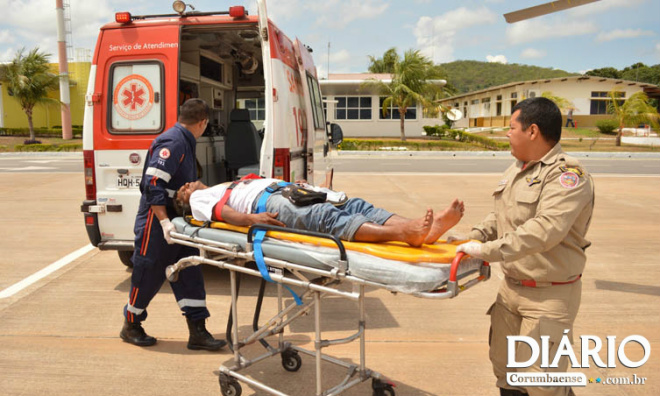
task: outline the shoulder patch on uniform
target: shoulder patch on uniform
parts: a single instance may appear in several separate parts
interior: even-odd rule
[[[167,148],[162,148],[159,153],[159,157],[164,158],[162,159],[167,159],[169,158],[171,154],[169,149]]]
[[[570,172],[574,173],[580,177],[584,176],[584,172],[580,167],[576,166],[563,166],[558,169],[563,172]]]
[[[562,174],[559,179],[560,184],[565,188],[570,189],[574,188],[578,186],[580,182],[580,177],[575,173],[571,171],[567,171],[563,173]]]

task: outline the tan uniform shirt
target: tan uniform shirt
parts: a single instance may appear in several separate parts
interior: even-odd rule
[[[495,209],[479,224],[474,227],[468,237],[485,242],[481,249],[486,261],[501,261],[505,276],[518,280],[532,279],[538,282],[564,282],[574,279],[582,273],[586,261],[585,250],[591,244],[585,237],[593,211],[594,199],[594,186],[591,176],[582,168],[577,160],[564,153],[559,143],[539,161],[532,161],[523,169],[523,162],[517,161],[507,169],[494,192]]]

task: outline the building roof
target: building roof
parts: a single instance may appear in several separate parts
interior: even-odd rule
[[[582,75],[580,76],[572,76],[553,78],[529,80],[509,83],[497,86],[490,87],[482,90],[474,91],[442,99],[442,102],[465,97],[498,90],[520,85],[524,85],[526,84],[531,85],[539,83],[559,82],[563,82],[571,80],[578,81],[588,80],[592,79],[599,82],[608,81],[614,82],[614,84],[625,84],[631,86],[637,85],[644,90],[648,94],[647,89],[650,92],[659,92],[659,87],[652,84],[641,82],[636,82],[627,80],[607,78],[603,77]]]

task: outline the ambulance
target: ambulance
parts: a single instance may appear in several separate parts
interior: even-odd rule
[[[176,124],[179,106],[187,99],[197,97],[206,101],[211,109],[210,125],[197,142],[196,153],[200,180],[209,186],[237,178],[249,173],[291,181],[304,179],[311,183],[332,185],[332,170],[328,152],[343,139],[341,129],[337,124],[326,125],[320,88],[310,49],[298,40],[291,40],[268,19],[265,0],[258,0],[258,16],[250,15],[243,6],[233,6],[226,11],[204,12],[187,9],[190,5],[178,0],[173,5],[175,13],[166,15],[133,15],[128,12],[116,13],[114,22],[101,27],[93,58],[85,106],[83,130],[83,150],[86,196],[81,207],[88,236],[92,244],[102,250],[117,250],[122,263],[130,267],[134,236],[133,228],[140,197],[139,187],[147,150],[154,138]]]

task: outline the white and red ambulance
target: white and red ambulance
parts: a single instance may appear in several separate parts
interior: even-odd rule
[[[123,263],[130,266],[134,235],[133,227],[140,196],[139,185],[147,149],[154,138],[175,124],[180,104],[188,98],[199,97],[209,103],[212,112],[209,127],[197,143],[197,161],[201,180],[209,186],[252,172],[289,181],[305,179],[311,182],[330,184],[331,167],[327,162],[330,147],[341,142],[341,129],[336,125],[326,126],[320,88],[310,49],[297,40],[291,40],[268,19],[264,0],[258,0],[258,16],[249,15],[243,6],[230,7],[228,11],[211,12],[187,11],[183,1],[174,1],[175,14],[136,16],[126,12],[116,14],[115,22],[101,27],[91,67],[83,127],[83,141],[86,196],[81,208],[91,243],[103,250],[117,250]]]

